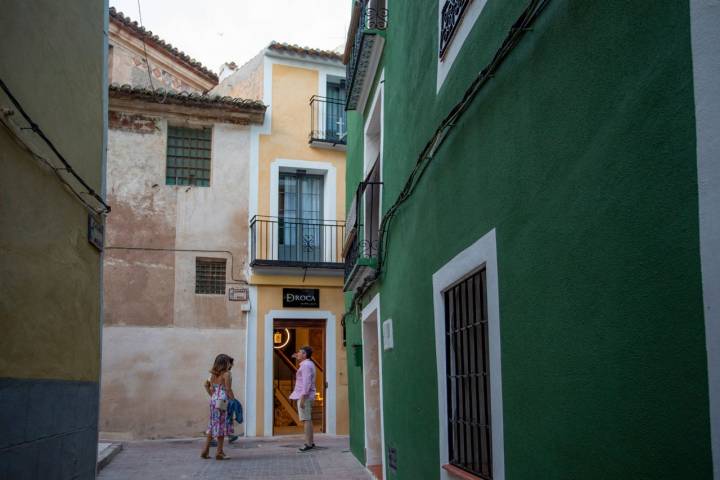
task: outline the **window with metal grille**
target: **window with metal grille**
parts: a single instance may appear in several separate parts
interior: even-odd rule
[[[168,126],[166,184],[171,185],[209,186],[210,180],[211,154],[211,144],[212,128],[193,128]]]
[[[224,295],[226,282],[226,259],[196,258],[196,277],[195,294],[217,294]]]
[[[485,269],[471,275],[444,292],[445,308],[447,396],[448,414],[448,440],[450,464],[484,479],[492,480],[491,427],[487,299]]]

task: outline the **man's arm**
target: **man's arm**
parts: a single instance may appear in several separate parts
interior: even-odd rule
[[[301,366],[299,372],[303,380],[303,386],[299,402],[300,407],[303,408],[305,400],[308,398],[311,387],[311,378],[312,376],[310,370],[305,366]]]

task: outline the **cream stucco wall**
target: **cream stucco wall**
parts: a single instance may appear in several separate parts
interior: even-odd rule
[[[246,318],[241,302],[229,301],[227,295],[195,295],[195,257],[226,258],[228,286],[243,286],[247,261],[249,127],[226,124],[213,124],[210,187],[165,186],[167,124],[201,126],[193,120],[176,116],[147,116],[139,106],[135,117],[145,128],[112,126],[109,134],[108,171],[108,194],[117,207],[108,219],[108,248],[105,266],[107,326],[104,331],[104,359],[100,429],[104,434],[124,438],[172,437],[200,434],[207,419],[206,398],[201,386],[211,362],[218,353],[228,353],[236,359],[234,373],[235,393],[244,400],[244,354]],[[167,404],[161,416],[155,407],[138,408],[143,392],[150,392],[154,404]],[[154,128],[147,128],[149,122],[154,122]]]
[[[150,327],[106,327],[103,333],[104,365],[100,429],[105,437],[118,440],[138,438],[163,438],[201,435],[207,426],[208,416],[208,398],[202,386],[217,352],[227,353],[235,359],[233,371],[233,389],[244,404],[243,388],[244,380],[243,329],[154,328]]]

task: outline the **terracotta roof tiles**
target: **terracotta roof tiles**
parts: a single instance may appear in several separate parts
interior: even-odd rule
[[[284,53],[287,53],[302,56],[307,56],[319,58],[340,62],[342,61],[342,55],[333,51],[317,49],[272,41],[268,47],[268,49]]]
[[[199,107],[218,107],[233,110],[253,110],[263,112],[268,108],[261,101],[244,99],[234,97],[185,92],[176,93],[160,89],[153,90],[145,88],[128,85],[111,84],[109,87],[110,96],[114,98],[131,98],[159,103],[180,104]]]

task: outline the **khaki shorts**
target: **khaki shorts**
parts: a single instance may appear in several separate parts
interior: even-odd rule
[[[313,399],[305,399],[303,408],[300,408],[300,400],[297,401],[297,407],[300,421],[312,421],[312,409]]]

